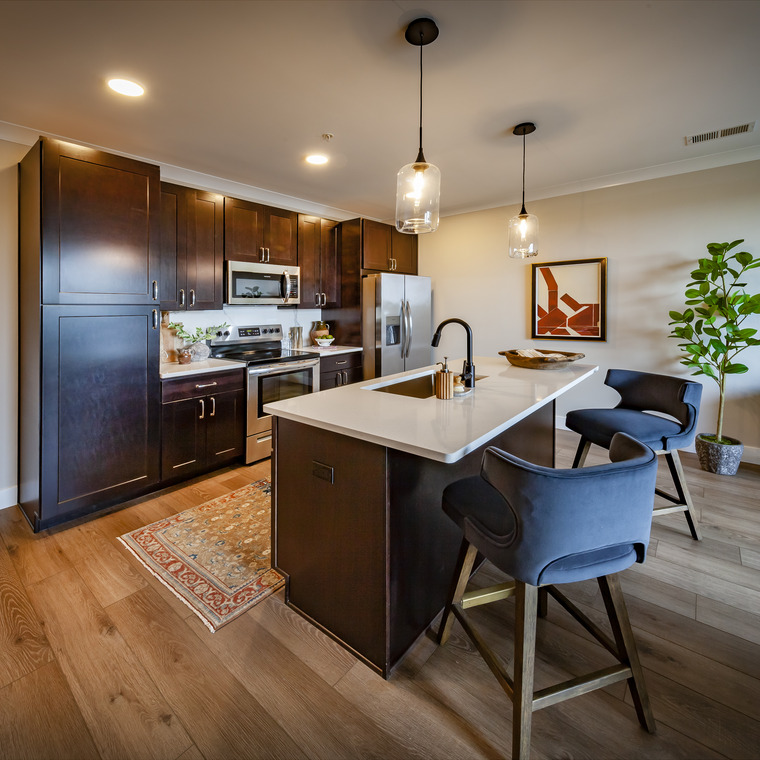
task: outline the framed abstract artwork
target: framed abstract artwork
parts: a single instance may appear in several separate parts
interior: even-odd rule
[[[531,337],[536,339],[592,340],[606,341],[606,258],[572,260],[532,265],[532,296]]]

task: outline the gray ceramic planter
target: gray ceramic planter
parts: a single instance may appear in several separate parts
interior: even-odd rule
[[[695,446],[701,468],[706,471],[723,475],[735,475],[740,463],[743,451],[743,445],[739,440],[723,436],[732,443],[727,444],[717,443],[705,439],[702,434],[697,434],[695,441]]]

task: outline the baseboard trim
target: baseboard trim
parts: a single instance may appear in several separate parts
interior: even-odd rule
[[[15,506],[18,502],[18,490],[16,486],[0,490],[0,509],[3,509]]]

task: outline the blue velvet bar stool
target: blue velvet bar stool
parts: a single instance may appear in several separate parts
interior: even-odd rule
[[[652,734],[656,726],[617,574],[635,562],[644,562],[649,539],[658,458],[650,448],[622,433],[615,435],[609,449],[610,463],[579,469],[555,469],[534,465],[493,447],[485,451],[480,475],[459,480],[446,487],[443,494],[443,510],[465,534],[439,632],[439,644],[445,644],[456,616],[513,704],[512,759],[525,760],[529,757],[533,711],[626,679],[639,721]],[[539,598],[548,592],[616,658],[616,664],[534,692],[534,665]],[[514,668],[512,678],[465,613],[465,609],[510,597],[515,596]],[[612,632],[611,638],[558,590],[556,585],[597,578]],[[470,592],[465,591],[478,552],[514,581]]]
[[[592,443],[607,449],[615,432],[625,432],[649,446],[658,454],[664,454],[677,495],[658,489],[654,490],[657,495],[670,503],[666,506],[656,506],[653,510],[653,517],[678,511],[684,512],[692,536],[696,541],[701,538],[678,450],[691,444],[695,435],[702,390],[700,383],[675,377],[622,369],[609,369],[604,383],[617,391],[621,398],[615,408],[573,410],[566,415],[566,426],[581,436],[572,467],[582,467]]]

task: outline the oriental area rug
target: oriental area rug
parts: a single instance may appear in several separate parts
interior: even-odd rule
[[[212,632],[238,617],[284,584],[284,578],[271,567],[270,481],[261,480],[201,505],[125,534],[118,539],[150,572],[198,615]]]

